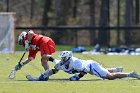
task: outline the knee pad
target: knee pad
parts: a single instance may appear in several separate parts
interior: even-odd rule
[[[52,73],[55,74],[59,71],[56,69],[52,69]]]

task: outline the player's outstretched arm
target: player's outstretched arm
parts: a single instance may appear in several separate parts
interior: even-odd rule
[[[80,74],[76,75],[73,76],[68,79],[71,81],[77,81],[81,78],[86,74],[88,73],[85,72],[80,72]]]

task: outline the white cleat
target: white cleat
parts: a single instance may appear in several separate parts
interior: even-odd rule
[[[122,72],[123,71],[123,67],[118,67],[116,68],[117,72]]]
[[[35,81],[37,80],[30,75],[26,75],[26,78],[30,81]]]
[[[140,79],[140,75],[139,75],[134,71],[130,73],[130,77]]]

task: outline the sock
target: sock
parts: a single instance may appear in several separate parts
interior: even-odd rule
[[[118,67],[116,68],[112,68],[113,72],[122,72],[123,68],[122,67]]]
[[[130,77],[130,73],[125,73],[127,77]]]
[[[114,71],[112,72],[118,72],[117,69],[118,68],[110,68]]]

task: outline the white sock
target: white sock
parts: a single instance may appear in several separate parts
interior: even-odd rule
[[[112,72],[118,72],[117,69],[118,68],[110,68],[114,71]]]
[[[123,68],[121,67],[115,67],[117,68],[112,68],[113,72],[122,72]]]
[[[127,77],[130,77],[130,73],[125,73]]]

